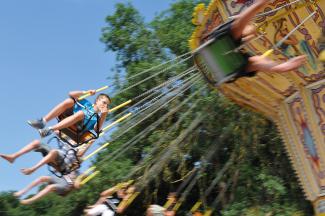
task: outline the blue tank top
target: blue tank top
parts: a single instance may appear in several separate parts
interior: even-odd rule
[[[82,100],[78,101],[77,101],[74,106],[73,112],[75,113],[79,111],[81,111],[83,112],[85,117],[84,118],[83,123],[87,131],[88,130],[93,130],[97,122],[97,114],[96,114],[92,103],[85,99]]]

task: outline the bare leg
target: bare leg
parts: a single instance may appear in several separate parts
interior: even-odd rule
[[[98,204],[100,205],[97,205],[90,209],[86,210],[85,211],[86,215],[89,216],[104,215],[105,211],[109,210],[107,206],[103,204]]]
[[[21,169],[21,172],[26,175],[28,175],[32,173],[36,170],[42,166],[51,162],[55,162],[56,157],[57,159],[58,151],[56,150],[51,150],[45,157],[34,166],[30,168],[25,168]]]
[[[69,127],[80,121],[84,119],[84,113],[82,111],[78,111],[78,112],[64,119],[55,125],[50,128],[53,130],[58,130]]]
[[[240,39],[245,28],[254,17],[257,13],[259,11],[267,4],[268,0],[257,0],[257,1],[252,4],[252,5],[242,12],[237,16],[236,17],[234,22],[232,25],[232,32],[235,39]]]
[[[43,119],[47,122],[53,119],[61,114],[66,110],[74,106],[74,100],[70,98],[69,98],[65,100],[52,109],[48,114],[43,117]]]
[[[102,195],[96,202],[95,204],[87,206],[85,210],[88,210],[93,208],[96,207],[96,206],[101,204],[104,203],[104,202],[108,196],[103,197]]]
[[[149,207],[146,212],[146,216],[153,216],[152,212],[151,211]]]
[[[0,158],[1,157],[11,163],[13,163],[16,159],[22,155],[27,153],[39,147],[40,143],[40,141],[39,140],[35,140],[33,141],[27,145],[17,152],[9,155],[0,154]]]
[[[302,56],[295,57],[283,63],[276,62],[265,57],[259,56],[254,56],[249,58],[249,64],[247,68],[247,71],[258,71],[271,72],[275,72],[279,73],[286,72],[297,69],[301,66],[306,62],[306,58],[304,55],[300,55]]]
[[[55,185],[51,184],[53,185],[49,185],[44,188],[44,189],[39,192],[34,196],[28,199],[23,200],[22,199],[21,204],[27,205],[32,203],[45,196],[50,193],[55,191]]]
[[[30,190],[34,187],[45,182],[49,182],[50,181],[50,177],[48,176],[43,176],[41,177],[40,177],[34,181],[29,185],[25,188],[19,191],[14,193],[14,196],[19,197],[21,196]]]
[[[173,211],[167,211],[166,213],[165,211],[165,216],[175,216],[175,212]]]

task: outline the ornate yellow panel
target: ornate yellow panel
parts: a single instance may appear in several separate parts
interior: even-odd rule
[[[323,27],[325,33],[325,0],[307,1],[302,1],[275,0],[268,4],[261,13],[254,21],[259,31],[255,39],[244,45],[245,50],[252,55],[260,55],[270,49],[275,50],[270,57],[278,62],[285,61],[295,56],[305,55],[308,62],[297,70],[284,73],[278,73],[258,72],[256,76],[240,78],[231,83],[225,82],[209,82],[213,87],[219,89],[224,95],[240,105],[261,113],[276,122],[281,133],[291,160],[307,198],[313,202],[318,215],[325,214],[325,202],[321,200],[325,193],[325,72],[322,64],[318,59],[321,51],[317,43]],[[234,0],[212,0],[209,6],[205,7],[202,4],[196,12],[196,20],[197,27],[190,40],[190,45],[193,51],[207,42],[206,36],[215,28],[248,7],[254,2],[248,1],[242,4]],[[213,68],[210,63],[213,56],[206,55],[196,60],[196,64],[208,80],[217,77],[207,75]],[[297,28],[283,43],[274,49],[276,44],[284,38],[297,26]],[[315,13],[300,26],[299,26],[311,13]],[[203,61],[209,56],[209,61]]]

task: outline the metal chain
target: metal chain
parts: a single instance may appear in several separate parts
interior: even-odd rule
[[[145,103],[139,107],[135,108],[135,111],[142,110],[140,109],[145,109],[145,108],[147,105],[152,103],[158,100],[163,96],[167,94],[166,93],[162,93],[164,94],[161,94]],[[184,82],[191,82],[192,79],[192,81],[196,78],[201,74],[195,74],[190,77],[184,80]],[[171,88],[174,89],[175,89],[175,87]]]
[[[175,76],[168,80],[149,90],[135,97],[133,100],[137,100],[137,99],[142,97],[162,87],[177,80],[178,79],[185,76],[190,73],[198,69],[194,66],[192,67],[191,67],[186,70],[180,74]]]
[[[123,111],[114,117],[114,119],[118,119],[119,118],[125,114],[130,110],[137,106],[143,102],[147,100],[156,94],[160,93],[158,92],[153,91],[150,90],[148,90],[148,91],[152,91],[150,92],[152,93],[150,94],[144,98],[137,102],[127,109]],[[193,72],[197,72],[197,70],[190,70],[194,67],[191,67],[180,74],[172,78],[174,80],[172,81],[177,81],[176,77],[180,75],[183,75],[180,77],[182,77],[190,73],[190,71]],[[165,82],[160,84],[161,86],[162,87],[168,84],[168,82],[173,82],[169,80]],[[133,101],[140,98],[140,95],[139,95],[132,99],[131,100]],[[141,94],[141,98],[142,97],[147,94],[149,93],[145,92]],[[157,88],[157,85],[156,87],[153,88]]]
[[[127,126],[123,125],[122,128],[123,126],[127,128],[128,129],[122,130],[124,132],[121,134],[125,134],[125,133],[133,128],[142,122],[146,119],[150,117],[150,116],[154,114],[154,112],[151,113],[150,113],[144,118],[139,120],[136,124],[132,124],[132,122],[127,125],[131,125],[129,126]],[[180,94],[184,92],[194,85],[197,81],[200,81],[197,79],[191,82],[193,83],[191,84],[184,89],[184,90],[179,92],[168,101],[164,104],[167,104],[173,100]],[[149,107],[148,107],[141,111],[142,113],[145,109],[146,110],[156,104],[158,104],[159,101],[156,101],[156,102]],[[118,135],[118,137],[113,138],[116,139],[120,137],[122,135]],[[157,110],[159,110],[158,108]],[[139,116],[139,113],[138,114]]]
[[[123,115],[128,112],[136,113],[136,114],[132,116],[132,120],[137,114],[136,111],[138,110],[140,110],[150,103],[157,100],[165,95],[166,95],[175,89],[177,87],[173,87],[166,92],[164,92],[153,98],[147,102],[143,104],[139,107],[135,107],[137,106],[143,102],[145,101],[152,96],[156,94],[156,93],[150,95],[146,97],[140,101],[129,108],[125,110],[116,116],[115,117],[113,120],[114,122],[114,119],[118,119],[119,118]],[[195,74],[190,77],[184,80],[184,86],[190,79],[194,78],[195,75],[199,75],[197,74]],[[133,108],[135,111],[132,111]],[[150,108],[150,105],[149,106]]]
[[[192,53],[190,56],[185,58],[174,64],[148,77],[130,86],[121,90],[114,95],[116,95],[120,94],[138,85],[142,84],[142,83],[147,81],[167,71],[171,68],[172,68],[181,63],[184,62],[189,59],[193,57]]]
[[[113,152],[108,154],[110,155],[99,162],[103,163],[104,161],[108,162],[112,161],[116,159],[126,151],[137,143],[141,139],[147,135],[152,131],[154,130],[170,116],[174,114],[176,112],[184,105],[196,95],[202,88],[193,93],[185,100],[167,113],[142,131],[142,132],[138,134],[129,141],[125,143],[120,147]],[[197,99],[191,107],[196,107],[197,103],[201,100]],[[115,141],[116,139],[112,140]]]
[[[143,74],[153,70],[169,63],[177,60],[184,57],[185,56],[191,54],[191,52],[186,52],[188,53],[185,53],[181,55],[177,56],[173,59],[169,60],[158,65],[152,67],[141,72],[129,77],[129,78],[126,79],[131,80]]]

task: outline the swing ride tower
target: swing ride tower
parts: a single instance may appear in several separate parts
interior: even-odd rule
[[[190,40],[190,46],[193,51],[201,49],[201,52],[196,52],[195,57],[196,65],[209,83],[237,104],[262,114],[276,123],[281,134],[289,157],[298,177],[306,198],[312,202],[317,216],[325,215],[325,72],[322,64],[318,59],[320,51],[317,42],[325,25],[325,0],[312,1],[298,0],[293,1],[285,0],[277,0],[270,2],[264,10],[254,18],[254,23],[258,30],[256,37],[244,45],[244,49],[252,55],[261,55],[271,49],[275,49],[269,57],[278,61],[284,61],[295,56],[302,55],[307,55],[307,63],[296,71],[284,73],[269,73],[261,71],[252,77],[244,77],[227,82],[219,82],[223,78],[214,66],[221,54],[219,43],[213,42],[205,46],[207,36],[217,27],[253,3],[253,1],[212,0],[208,7],[201,3],[195,8],[193,22],[197,26]],[[274,46],[282,40],[281,46]],[[235,65],[238,62],[230,62]],[[228,76],[232,74],[224,74]]]

